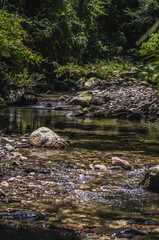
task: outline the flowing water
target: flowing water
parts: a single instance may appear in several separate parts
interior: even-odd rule
[[[44,214],[47,218],[32,222],[21,221],[4,218],[0,220],[0,231],[2,240],[22,240],[26,239],[51,240],[76,240],[97,239],[101,240],[110,239],[131,239],[138,240],[159,239],[159,194],[145,191],[141,188],[140,183],[148,167],[158,164],[159,160],[159,127],[155,127],[145,123],[113,120],[95,120],[66,117],[67,112],[43,108],[25,108],[13,107],[3,110],[2,114],[8,117],[4,129],[5,133],[9,135],[21,137],[31,133],[35,129],[42,126],[49,127],[61,136],[70,141],[70,148],[62,150],[41,149],[35,148],[23,149],[23,155],[27,156],[28,160],[20,163],[20,166],[12,166],[8,164],[6,170],[5,180],[12,176],[20,178],[19,182],[12,183],[6,191],[9,198],[0,200],[0,214],[6,215],[6,213],[19,210],[24,211],[40,212],[40,214]],[[112,156],[116,156],[126,160],[133,165],[133,171],[127,171],[113,168],[111,160]]]

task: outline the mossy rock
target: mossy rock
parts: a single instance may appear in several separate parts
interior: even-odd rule
[[[142,187],[147,190],[159,193],[159,165],[158,165],[154,167],[151,167],[147,172],[145,176],[145,177],[141,183]]]
[[[95,77],[93,77],[89,79],[85,82],[84,87],[87,89],[92,89],[100,85],[100,80],[97,78]]]
[[[70,104],[77,105],[82,105],[80,106],[85,107],[89,106],[90,102],[91,104],[92,98],[92,92],[90,91],[85,91],[83,92],[79,95],[73,98],[70,102]]]

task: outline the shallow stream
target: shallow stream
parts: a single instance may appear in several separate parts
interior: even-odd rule
[[[10,165],[9,160],[5,166],[5,176],[0,181],[5,181],[11,177],[15,177],[19,176],[19,182],[13,182],[6,190],[8,195],[7,199],[0,199],[0,215],[16,211],[25,211],[38,212],[45,215],[46,218],[33,222],[13,220],[4,218],[0,220],[0,226],[1,240],[28,240],[33,239],[44,240],[77,240],[96,239],[100,240],[111,239],[125,239],[144,240],[159,239],[159,194],[145,191],[140,187],[140,183],[148,167],[159,164],[159,127],[155,127],[145,123],[113,120],[95,120],[66,117],[67,112],[41,108],[25,108],[13,107],[3,110],[1,114],[7,116],[4,132],[10,136],[22,137],[41,126],[49,127],[62,137],[70,141],[70,148],[63,150],[58,150],[31,148],[25,148],[21,150],[24,156],[28,156],[28,160],[21,162],[19,166]],[[111,158],[116,156],[126,160],[133,165],[133,171],[128,171],[113,168]],[[102,169],[103,164],[107,169]]]

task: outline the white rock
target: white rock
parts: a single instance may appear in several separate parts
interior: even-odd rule
[[[7,181],[3,181],[2,183],[1,181],[1,186],[6,187],[10,186],[9,185]]]
[[[7,150],[10,151],[14,151],[14,147],[12,145],[8,144],[7,144],[3,147]]]
[[[63,148],[68,146],[68,143],[54,132],[50,129],[45,127],[40,127],[42,128],[39,128],[32,133],[29,138],[29,143],[35,146],[42,147],[59,148]]]

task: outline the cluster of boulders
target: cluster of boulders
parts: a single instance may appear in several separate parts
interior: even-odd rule
[[[1,90],[2,92],[3,93],[4,93],[7,104],[7,105],[22,106],[32,105],[37,103],[38,99],[36,94],[32,92],[26,91],[26,88],[24,87],[18,86],[17,84],[6,82],[8,83],[4,83]]]
[[[112,118],[134,120],[147,119],[152,121],[157,119],[159,115],[158,108],[159,110],[159,101],[158,94],[156,90],[155,86],[147,82],[142,81],[142,82],[137,81],[133,76],[137,70],[136,68],[126,72],[115,71],[113,75],[109,78],[105,79],[100,79],[94,75],[95,76],[88,79],[84,78],[80,79],[78,83],[78,88],[79,90],[76,95],[69,102],[69,104],[74,105],[80,105],[82,108],[82,114],[80,110],[80,114],[87,117],[100,118]]]

